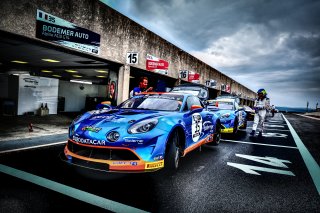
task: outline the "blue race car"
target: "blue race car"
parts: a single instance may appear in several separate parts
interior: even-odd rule
[[[220,141],[220,122],[216,114],[205,109],[198,97],[189,94],[167,93],[153,93],[135,96],[127,100],[115,108],[94,110],[90,111],[75,119],[69,128],[69,138],[64,150],[63,158],[68,163],[88,168],[102,171],[119,172],[142,172],[155,171],[164,167],[172,171],[178,168],[180,157],[202,145],[208,143],[214,145],[218,145]]]
[[[236,134],[239,128],[240,129],[246,129],[247,125],[247,114],[244,109],[244,108],[239,106],[236,98],[218,98],[216,99],[207,101],[207,109],[211,111],[216,112],[219,116],[221,124],[221,133],[229,133]]]

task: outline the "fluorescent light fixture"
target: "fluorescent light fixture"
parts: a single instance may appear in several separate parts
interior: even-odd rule
[[[73,77],[79,78],[83,77],[80,75],[73,75]]]
[[[50,59],[40,59],[47,62],[56,63],[61,61]]]
[[[108,71],[104,70],[95,70],[96,72],[103,73],[108,73]]]
[[[22,64],[27,64],[28,62],[16,60],[10,62]]]
[[[52,73],[54,71],[46,70],[41,70],[41,72],[48,73]]]
[[[51,76],[60,78],[62,76],[58,75],[53,75]]]
[[[84,84],[92,84],[92,82],[86,81],[74,80],[70,80],[70,82]]]
[[[97,76],[95,77],[102,78],[107,78],[107,76]]]
[[[79,71],[73,70],[67,69],[69,70],[65,70],[66,72],[73,73],[77,73]]]

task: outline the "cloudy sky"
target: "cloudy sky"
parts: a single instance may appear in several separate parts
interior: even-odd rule
[[[306,107],[308,100],[310,108],[315,108],[316,103],[320,103],[320,0],[314,0],[216,0],[102,0],[107,4],[126,16],[213,67],[254,91],[260,88],[266,88],[272,104],[277,106]]]

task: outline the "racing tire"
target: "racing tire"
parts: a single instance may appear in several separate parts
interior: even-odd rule
[[[216,134],[215,132],[213,142],[209,143],[211,145],[215,146],[219,145],[221,138],[221,125],[222,124],[218,123],[216,125]]]
[[[180,154],[180,150],[178,146],[179,142],[179,135],[177,131],[174,131],[170,137],[170,139],[169,139],[166,153],[164,162],[165,168],[165,170],[169,171],[173,171],[177,170],[179,166]]]
[[[247,118],[244,123],[244,125],[239,129],[246,129],[247,127]]]
[[[236,118],[234,122],[234,126],[232,134],[235,135],[237,134],[238,130],[238,119]]]

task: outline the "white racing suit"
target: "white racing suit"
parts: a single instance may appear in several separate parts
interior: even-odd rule
[[[252,129],[254,131],[256,131],[258,124],[260,124],[261,132],[262,135],[264,124],[265,118],[267,110],[269,107],[269,102],[267,98],[263,98],[262,100],[260,99],[256,99],[255,102],[254,107],[255,111],[254,122]]]

